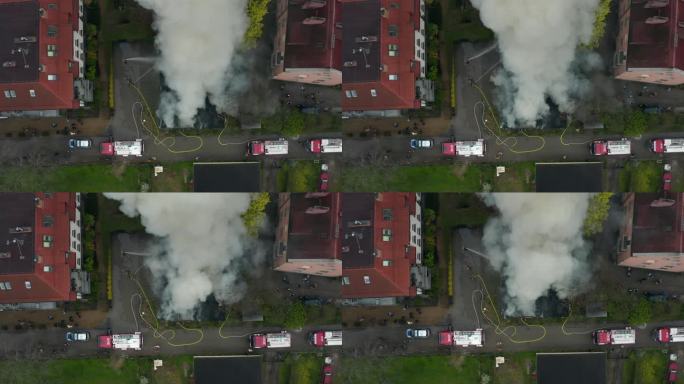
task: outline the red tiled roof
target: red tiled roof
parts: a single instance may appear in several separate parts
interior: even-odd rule
[[[679,193],[674,196],[676,203],[669,207],[651,207],[651,203],[659,198],[657,194],[637,193],[634,199],[634,214],[632,226],[632,233],[631,248],[633,254],[644,253],[684,253],[684,193]]]
[[[288,5],[286,44],[284,55],[285,68],[340,68],[341,46],[341,32],[336,28],[341,12],[341,5],[338,1],[328,0],[324,7],[311,9],[301,9],[305,2],[297,3],[293,2]],[[325,18],[325,22],[317,25],[304,24],[303,21],[312,17]]]
[[[288,258],[295,259],[338,259],[339,239],[336,232],[338,221],[340,195],[335,193],[325,195],[315,198],[310,194],[290,194],[290,219],[287,243],[288,251]],[[320,210],[324,207],[330,210],[324,213]]]
[[[36,204],[35,209],[34,215],[31,221],[35,254],[35,259],[32,271],[19,273],[0,273],[0,282],[10,282],[12,290],[0,290],[0,303],[71,301],[76,299],[76,294],[71,286],[71,270],[76,267],[75,255],[70,250],[70,221],[74,220],[76,206],[75,193],[54,193],[49,197],[42,193],[36,193],[35,197],[41,202],[37,205],[32,198],[28,203],[25,199],[22,204]],[[3,197],[2,201],[10,204],[27,194],[8,194]],[[53,241],[50,247],[44,247],[43,239],[45,235],[52,236]],[[52,217],[52,225],[48,227],[43,226],[43,219],[46,215]],[[24,218],[18,225],[23,225],[28,218]],[[51,270],[46,272],[45,268],[50,266]]]
[[[672,0],[664,7],[645,8],[646,2],[640,2],[632,1],[629,18],[629,30],[627,54],[627,68],[678,68],[684,70],[684,45],[679,40],[678,34],[679,23],[684,22],[684,7],[679,0]],[[652,17],[663,17],[668,19],[666,23],[656,24],[647,24],[646,20]]]
[[[79,101],[75,98],[74,79],[79,76],[79,64],[72,61],[74,53],[73,41],[74,37],[74,31],[78,31],[79,22],[78,11],[78,0],[0,0],[0,24],[4,17],[13,17],[11,13],[3,12],[2,8],[16,10],[18,4],[44,10],[44,16],[40,17],[36,10],[35,17],[36,26],[32,28],[32,32],[25,31],[25,26],[18,27],[14,30],[3,30],[3,35],[32,33],[37,39],[37,43],[24,43],[18,44],[27,49],[38,49],[39,53],[38,63],[43,66],[43,71],[37,71],[37,80],[27,81],[23,80],[15,81],[11,79],[0,84],[0,91],[13,90],[16,94],[16,98],[9,99],[5,97],[4,92],[0,93],[0,111],[58,109],[79,108]],[[57,54],[50,58],[47,53],[47,45],[57,45]],[[48,36],[48,26],[57,26],[57,32],[55,37]],[[13,39],[22,36],[15,36],[4,42],[14,44]],[[57,75],[57,80],[48,80],[48,75]],[[1,61],[10,60],[0,52]],[[36,97],[31,97],[30,90],[35,92]],[[57,4],[56,8],[49,6],[49,4]],[[4,70],[0,65],[0,71]]]
[[[414,0],[375,0],[343,1],[344,34],[343,61],[357,61],[356,67],[343,68],[343,92],[342,109],[347,111],[361,110],[411,109],[420,107],[420,101],[416,99],[415,80],[419,77],[420,63],[412,61],[415,56],[415,31],[419,26],[419,15],[418,2]],[[377,57],[379,63],[369,59],[371,68],[367,67],[361,59],[355,58],[351,52],[364,44],[369,46],[369,49],[379,51],[370,53],[370,57]],[[378,44],[353,43],[362,35],[373,32],[364,31],[379,22]],[[359,17],[367,18],[369,26],[353,23],[349,19]],[[389,56],[389,44],[398,45],[398,55]],[[398,32],[397,36],[389,36],[389,25],[397,26]],[[372,2],[378,10],[372,13],[365,10]],[[356,97],[346,97],[346,91],[356,91]],[[374,73],[362,76],[356,72],[364,73],[370,71]],[[380,8],[385,10],[386,17],[381,16]],[[399,3],[399,8],[392,7],[390,3]],[[390,80],[390,75],[397,75],[397,80]]]
[[[342,285],[342,296],[348,298],[416,296],[416,288],[411,285],[410,270],[411,266],[416,260],[416,249],[410,246],[410,225],[409,216],[415,213],[416,197],[415,193],[380,193],[375,201],[373,212],[373,244],[376,254],[368,265],[351,267],[343,261],[343,275],[349,278],[349,285]],[[383,229],[392,229],[391,241],[383,241]],[[392,220],[384,220],[382,211],[387,208],[392,210]],[[369,276],[370,284],[364,283],[364,276]],[[383,266],[384,259],[390,261],[391,265]]]

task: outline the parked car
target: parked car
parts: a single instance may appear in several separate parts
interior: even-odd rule
[[[321,172],[320,177],[320,183],[319,190],[322,192],[327,192],[329,189],[329,173],[324,171],[325,172]]]
[[[323,373],[322,384],[332,384],[333,380],[332,381],[333,373],[332,358],[328,357],[326,357],[324,361]]]
[[[432,148],[434,144],[434,140],[430,139],[411,139],[410,142],[410,147],[413,149],[427,149]]]
[[[84,149],[91,148],[92,146],[92,140],[88,139],[81,138],[79,139],[75,138],[73,139],[69,139],[68,141],[68,145],[69,149]]]
[[[668,370],[668,381],[669,383],[673,383],[677,381],[678,375],[678,365],[676,362],[672,361],[669,363]]]
[[[416,329],[414,329],[410,328],[406,330],[406,337],[409,338],[426,338],[430,336],[431,332],[431,330],[426,328]]]
[[[665,171],[662,176],[663,182],[663,191],[669,192],[672,188],[672,173],[668,171]]]
[[[70,331],[65,334],[65,338],[67,342],[83,342],[89,340],[90,336],[89,332],[85,331]]]

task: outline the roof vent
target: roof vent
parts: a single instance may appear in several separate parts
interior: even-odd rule
[[[16,61],[6,61],[2,63],[2,67],[5,68],[12,68],[16,67]]]
[[[327,4],[326,0],[310,0],[308,1],[302,5],[301,9],[305,10],[312,9],[316,9],[324,7]]]
[[[325,23],[327,19],[323,17],[308,17],[302,21],[302,24],[307,25],[320,25]]]
[[[647,18],[645,21],[646,24],[654,25],[667,23],[669,19],[668,17],[658,16],[654,16]]]
[[[45,65],[41,64],[38,67],[39,72],[45,72]]]
[[[665,7],[669,5],[669,0],[650,0],[645,4],[644,8],[661,8]]]
[[[45,9],[44,8],[40,8],[38,12],[39,12],[40,17],[46,17],[47,15],[47,13]]]
[[[389,11],[385,8],[384,7],[380,9],[380,13],[382,17],[387,18],[389,15]]]
[[[342,65],[345,67],[356,67],[357,65],[357,61],[347,61]]]

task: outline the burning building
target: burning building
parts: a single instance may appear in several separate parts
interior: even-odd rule
[[[273,78],[279,80],[322,85],[333,86],[342,84],[342,73],[340,69],[342,34],[339,21],[341,13],[341,3],[336,0],[278,0],[277,5],[277,31],[274,43],[274,52],[272,58]]]
[[[0,231],[0,308],[18,308],[43,309],[54,308],[58,302],[74,301],[89,293],[89,276],[82,268],[80,194],[68,193],[2,193],[0,197],[0,224],[4,229]]]
[[[83,2],[79,0],[0,0],[0,88],[3,92],[0,96],[0,112],[39,111],[52,111],[79,108],[86,101],[92,100],[92,86],[84,78],[85,70]]]
[[[684,45],[679,43],[684,23],[684,7],[681,1],[673,0],[619,0],[619,31],[616,43],[616,52],[614,58],[615,78],[622,80],[637,81],[656,84],[677,85],[684,83]]]
[[[279,198],[279,219],[274,254],[274,268],[279,271],[335,277],[341,277],[343,298],[354,300],[405,297],[415,296],[430,288],[430,272],[422,264],[421,196],[415,193],[380,193],[376,194],[338,193],[310,193],[306,194],[281,194]]]
[[[673,200],[659,199],[656,194],[643,194],[627,193],[623,200],[624,216],[620,231],[617,248],[619,265],[627,267],[641,268],[673,272],[684,272],[684,194],[680,193],[675,195]]]

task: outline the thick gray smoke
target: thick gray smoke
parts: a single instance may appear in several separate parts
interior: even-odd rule
[[[550,97],[559,107],[561,111],[570,112],[574,109],[573,96],[583,91],[587,84],[572,69],[575,62],[578,44],[589,42],[592,33],[596,10],[599,0],[470,0],[479,9],[483,23],[496,34],[504,68],[494,75],[494,81],[500,88],[503,104],[503,117],[509,126],[515,126],[516,122],[528,126],[534,126],[535,121],[549,111],[545,98]]]
[[[139,216],[147,232],[160,238],[157,246],[150,250],[151,254],[145,261],[162,293],[162,317],[193,318],[194,309],[212,293],[218,302],[228,304],[236,302],[243,296],[245,288],[239,274],[240,266],[247,262],[255,262],[257,244],[247,234],[240,216],[250,204],[250,194],[237,194],[115,193],[106,196],[121,201],[120,211],[131,217]],[[247,261],[246,253],[250,255]]]
[[[485,203],[497,208],[500,215],[490,220],[485,227],[483,240],[487,256],[493,267],[501,272],[505,280],[507,314],[534,315],[536,299],[547,294],[549,289],[555,289],[561,299],[579,292],[585,286],[590,276],[590,270],[587,258],[590,248],[582,236],[583,223],[591,195],[587,194],[528,193],[530,194],[501,193],[484,195]]]
[[[159,113],[168,127],[175,127],[176,116],[182,126],[192,126],[198,109],[204,107],[207,96],[213,104],[221,106],[225,103],[225,89],[232,78],[230,66],[232,58],[243,37],[247,25],[245,9],[246,0],[136,0],[143,6],[155,12],[154,28],[158,31],[156,42],[161,54],[158,66],[172,92],[162,95]]]

